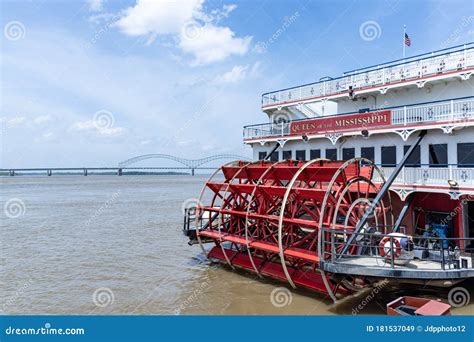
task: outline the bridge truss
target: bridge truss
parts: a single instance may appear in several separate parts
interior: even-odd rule
[[[241,156],[233,154],[223,154],[210,156],[198,159],[189,159],[177,157],[172,155],[164,154],[147,154],[134,157],[121,162],[118,165],[119,168],[124,168],[134,164],[141,161],[151,159],[166,159],[174,161],[179,163],[191,169],[194,169],[212,161],[219,160],[227,159],[240,160],[249,160],[248,158]]]

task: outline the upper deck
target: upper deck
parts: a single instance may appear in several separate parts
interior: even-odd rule
[[[269,92],[262,95],[262,109],[266,111],[302,103],[341,99],[351,97],[355,91],[358,95],[375,93],[384,94],[390,89],[414,85],[421,87],[428,81],[455,78],[468,79],[474,69],[474,43],[466,44],[378,65],[350,71],[345,73],[340,77],[294,87]]]
[[[414,132],[425,129],[440,129],[447,133],[451,133],[454,129],[474,126],[474,97],[467,97],[401,106],[382,108],[369,111],[347,113],[300,120],[293,120],[289,122],[267,123],[244,126],[243,134],[244,142],[251,143],[264,141],[293,140],[300,140],[304,135],[307,139],[320,138],[328,138],[334,145],[339,138],[346,136],[362,135],[364,129],[369,135],[391,132],[398,133],[405,141]]]

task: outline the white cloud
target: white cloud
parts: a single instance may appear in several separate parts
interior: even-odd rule
[[[222,9],[215,9],[211,11],[210,20],[216,22],[218,22],[223,19],[228,17],[231,12],[237,8],[238,7],[234,4],[229,4],[231,5],[224,5]]]
[[[239,65],[238,66],[234,66],[231,70],[221,75],[219,75],[214,79],[213,83],[218,84],[231,83],[235,83],[240,81],[244,79],[246,76],[248,68],[248,65],[243,66]]]
[[[189,158],[206,156],[214,153],[203,148],[198,140],[191,143],[184,141],[199,134],[206,137],[206,145],[211,144],[220,148],[214,152],[219,154],[221,149],[235,148],[235,153],[244,155],[249,153],[249,149],[241,144],[241,126],[255,121],[253,109],[259,106],[258,97],[254,96],[260,86],[257,82],[250,83],[237,93],[233,87],[220,87],[218,92],[209,84],[218,73],[223,74],[231,70],[234,64],[227,68],[223,65],[206,68],[176,68],[176,62],[151,55],[140,56],[136,54],[125,56],[105,53],[94,45],[88,48],[87,56],[81,48],[88,42],[70,33],[54,32],[40,32],[31,30],[29,34],[33,38],[19,48],[7,49],[2,58],[5,82],[11,86],[2,88],[3,99],[1,116],[6,120],[22,116],[23,125],[10,130],[3,126],[5,134],[2,147],[4,165],[33,166],[37,164],[55,164],[60,159],[63,165],[74,166],[83,163],[97,164],[97,161],[112,165],[133,155],[149,153],[166,153]],[[99,130],[91,124],[93,113],[103,108],[117,114],[111,128]],[[35,118],[50,114],[52,121],[42,125],[34,124]],[[241,108],[241,115],[233,115],[236,107]],[[46,132],[54,132],[53,137],[42,137]],[[251,75],[252,65],[248,63],[247,76]],[[217,127],[214,122],[223,118],[221,127]],[[107,84],[103,87],[90,87],[91,84]],[[47,154],[41,143],[49,144]],[[21,88],[26,82],[30,82],[31,87]],[[157,74],[161,81],[157,82]]]
[[[251,68],[250,65],[236,65],[230,70],[214,78],[212,82],[214,84],[221,84],[236,83],[241,81],[249,77],[253,77],[259,74],[260,68],[260,62],[256,62]]]
[[[249,49],[249,45],[252,37],[237,38],[234,32],[228,27],[218,25],[219,21],[226,17],[237,7],[233,5],[224,5],[222,9],[215,9],[208,13],[203,10],[204,0],[150,1],[146,0],[138,0],[136,5],[125,10],[124,15],[116,24],[123,33],[130,36],[148,36],[147,44],[152,43],[159,36],[170,36],[176,39],[178,47],[184,52],[194,56],[192,64],[197,65],[207,64],[223,60],[232,55],[244,55]]]
[[[144,139],[146,140],[142,140],[140,141],[140,145],[149,145],[154,142],[152,141],[154,140],[148,139]]]
[[[124,11],[125,15],[117,23],[118,27],[126,34],[132,36],[137,36],[146,35],[151,33],[160,34],[174,34],[180,31],[183,25],[201,11],[203,0],[185,0],[163,1],[138,0],[135,6],[129,8]]]
[[[99,25],[100,24],[104,24],[103,26],[99,28],[99,30],[103,30],[107,29],[108,30],[112,24],[120,18],[118,14],[102,12],[90,16],[88,20],[92,23]]]
[[[98,125],[96,121],[92,120],[85,121],[79,121],[70,126],[69,131],[74,132],[82,132],[88,134],[92,134],[99,137],[118,137],[123,135],[126,133],[126,129],[122,127],[102,127]]]
[[[57,141],[56,135],[52,132],[47,132],[40,134],[40,136],[34,139],[34,142],[37,143],[53,142]]]
[[[181,33],[179,46],[183,51],[194,55],[195,59],[193,63],[197,65],[206,64],[223,60],[234,54],[243,55],[248,51],[251,37],[240,38],[236,38],[234,32],[227,27],[221,27],[210,24],[206,24],[205,26],[199,28],[195,38],[188,38],[185,33]]]
[[[0,123],[8,128],[9,128],[22,125],[27,121],[25,117],[21,116],[18,116],[14,117],[10,117],[12,118],[4,117],[0,118]]]
[[[197,143],[198,142],[194,139],[186,139],[184,140],[176,141],[176,145],[178,145],[180,147],[186,147],[195,146]]]
[[[94,12],[98,12],[103,10],[103,4],[104,0],[87,0],[87,3],[89,7],[89,10]]]
[[[32,120],[37,125],[39,125],[52,121],[52,117],[49,115],[40,115],[42,116],[38,116]]]

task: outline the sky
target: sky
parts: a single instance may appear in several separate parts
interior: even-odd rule
[[[338,77],[345,71],[402,58],[403,24],[412,41],[407,57],[473,41],[474,29],[474,2],[468,0],[434,1],[413,0],[345,1],[271,0],[220,1],[196,0],[156,1],[72,0],[1,0],[0,23],[2,28],[0,64],[1,80],[0,109],[0,168],[45,167],[114,166],[126,159],[143,154],[162,153],[193,159],[224,153],[252,156],[250,148],[242,143],[243,125],[267,122],[268,118],[261,110],[261,94],[273,90],[314,82],[325,76]],[[160,166],[169,162],[152,161]]]

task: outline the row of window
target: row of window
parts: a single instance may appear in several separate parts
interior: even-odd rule
[[[443,167],[448,167],[448,144],[429,144],[428,149],[430,166]],[[474,143],[457,143],[457,161],[459,166],[470,167],[474,166]],[[397,163],[397,146],[381,146],[381,166],[394,167]],[[406,163],[406,167],[417,167],[421,166],[421,146],[417,146]],[[362,147],[360,151],[360,157],[375,161],[375,147]],[[339,159],[348,160],[355,157],[355,148],[342,148],[342,155]],[[325,158],[332,160],[338,160],[338,153],[336,148],[325,149]],[[299,160],[307,160],[307,150],[296,150],[294,159]],[[309,155],[309,160],[321,158],[321,149],[311,149]],[[293,159],[291,150],[282,150],[281,160]],[[279,160],[279,152],[276,151],[271,155],[270,160],[275,162]],[[263,160],[266,156],[266,152],[259,152],[259,160]],[[403,148],[405,154],[411,146],[406,144]]]

